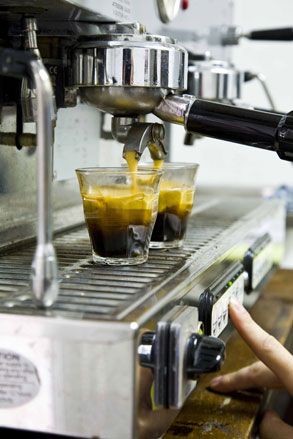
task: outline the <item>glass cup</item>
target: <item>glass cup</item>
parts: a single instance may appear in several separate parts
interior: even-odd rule
[[[84,213],[89,235],[91,241],[93,258],[94,262],[109,265],[133,265],[140,264],[146,261],[148,257],[150,239],[157,213],[158,206],[159,184],[162,172],[152,169],[139,171],[135,173],[129,172],[124,168],[85,168],[76,170],[83,202]]]
[[[199,165],[187,163],[165,163],[163,167],[163,174],[160,185],[160,189],[158,213],[152,234],[150,248],[173,248],[182,246],[185,235],[189,217],[193,207],[195,188],[195,181]]]

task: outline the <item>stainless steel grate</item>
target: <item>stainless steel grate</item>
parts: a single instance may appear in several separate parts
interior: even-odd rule
[[[229,215],[227,206],[213,206],[210,212],[203,211],[191,218],[186,241],[184,247],[179,249],[159,250],[151,251],[149,259],[145,264],[137,266],[105,267],[98,266],[92,263],[90,246],[86,228],[82,228],[62,234],[55,239],[55,244],[58,256],[60,271],[60,294],[53,308],[49,312],[36,309],[32,300],[29,288],[30,267],[34,250],[34,246],[15,248],[0,254],[0,312],[9,312],[27,314],[38,314],[71,316],[84,318],[115,319],[131,304],[156,287],[162,285],[170,276],[180,272],[182,267],[200,257],[228,227],[246,212],[242,209],[238,210],[236,215]],[[226,211],[225,215],[220,216],[220,211]]]

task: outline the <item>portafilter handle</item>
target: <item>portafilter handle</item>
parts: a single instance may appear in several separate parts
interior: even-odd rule
[[[0,52],[0,75],[19,78],[21,79],[25,77],[31,80],[36,91],[37,99],[37,194],[38,212],[37,245],[32,265],[32,287],[33,293],[37,306],[42,307],[48,307],[52,305],[57,298],[59,289],[58,284],[58,277],[57,260],[52,240],[53,229],[52,224],[52,169],[53,147],[53,129],[52,124],[53,92],[51,82],[47,71],[42,62],[35,54],[11,49],[2,49]]]
[[[193,96],[187,95],[179,96],[171,95],[163,99],[159,105],[154,110],[154,114],[163,120],[169,122],[184,125],[187,132],[200,134],[209,137],[277,152],[280,158],[289,161],[293,161],[293,114],[284,115],[277,113],[273,113],[238,107],[205,100],[197,99]]]

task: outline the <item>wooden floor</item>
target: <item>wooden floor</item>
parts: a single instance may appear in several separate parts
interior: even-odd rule
[[[216,374],[205,376],[202,380],[201,379],[195,392],[190,396],[181,412],[169,429],[164,439],[181,439],[216,438],[243,439],[251,437],[253,430],[257,424],[257,417],[266,396],[259,392],[239,392],[234,394],[224,395],[217,394],[207,389],[209,382]],[[265,287],[260,297],[251,310],[252,317],[267,331],[273,335],[283,344],[288,344],[289,339],[292,335],[293,311],[293,270],[278,270]],[[255,356],[238,335],[234,331],[227,344],[227,354],[225,363],[221,373],[234,371],[255,361]]]

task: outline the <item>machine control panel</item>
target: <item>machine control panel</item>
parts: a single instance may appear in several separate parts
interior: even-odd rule
[[[231,297],[235,297],[239,302],[243,303],[245,279],[244,267],[239,261],[233,264],[200,295],[198,303],[199,313],[199,319],[203,324],[205,335],[211,335],[215,337],[218,337],[228,324],[228,307]]]
[[[199,335],[199,329],[200,323],[198,319],[198,308],[190,306],[176,306],[160,320],[157,325],[156,332],[147,332],[142,335],[141,342],[138,351],[141,366],[152,368],[154,376],[154,401],[157,407],[174,408],[180,408],[190,393],[196,387],[196,379],[203,373],[214,372],[220,368],[224,359],[225,349],[225,344],[219,339],[212,337]]]
[[[224,359],[225,345],[222,341],[216,338],[212,337],[203,336],[196,332],[195,322],[198,322],[198,312],[197,308],[187,306],[183,307],[181,311],[170,325],[169,346],[169,362],[168,393],[168,407],[176,409],[182,407],[184,402],[196,385],[196,380],[201,374],[213,372],[219,370]]]
[[[265,233],[255,241],[247,251],[244,257],[243,263],[245,269],[248,274],[248,280],[246,290],[247,294],[258,287],[258,286],[272,268],[273,264],[273,245],[272,240],[269,234]]]

